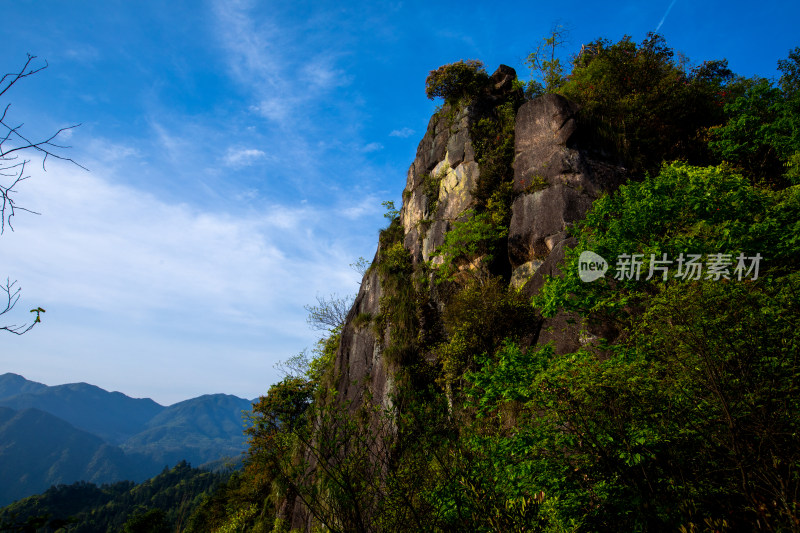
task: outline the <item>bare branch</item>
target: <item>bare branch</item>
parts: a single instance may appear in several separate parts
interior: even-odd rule
[[[31,69],[26,72],[29,66],[37,57],[27,54],[27,61],[18,73],[7,73],[0,80],[0,97],[18,81],[23,78],[33,75],[45,69],[49,66],[46,60],[45,65],[37,68],[31,67]]]
[[[10,219],[16,214],[16,211],[22,211],[34,214],[41,214],[31,210],[17,205],[11,194],[15,192],[14,187],[20,182],[30,177],[24,175],[24,171],[27,160],[5,168],[0,166],[0,176],[13,176],[14,180],[7,187],[0,184],[0,234],[4,233],[6,225],[13,231],[13,226]],[[8,169],[19,168],[15,173],[9,174],[2,172]]]
[[[318,296],[316,297],[318,305],[314,306],[310,305],[303,306],[309,314],[307,321],[311,328],[315,330],[332,330],[337,328],[343,326],[350,309],[354,301],[355,296],[339,297],[334,293],[328,299]]]
[[[43,140],[34,140],[22,132],[24,122],[14,126],[8,119],[11,103],[3,106],[0,118],[0,234],[4,233],[6,225],[13,231],[12,219],[18,211],[40,214],[32,210],[18,205],[15,200],[16,186],[29,177],[25,172],[29,159],[19,156],[32,152],[42,157],[42,169],[46,171],[47,158],[53,158],[69,162],[85,170],[86,168],[58,152],[70,148],[57,141],[59,135],[80,125],[74,125],[62,128]],[[5,74],[0,79],[0,97],[4,94],[20,80],[40,72],[48,67],[46,60],[42,66],[37,66],[33,63],[36,57],[28,54],[26,62],[18,71]],[[9,312],[19,302],[20,288],[8,279],[0,289],[6,296],[6,308],[0,311],[0,316]],[[37,314],[32,324],[0,326],[0,330],[20,335],[24,334],[41,321],[41,314],[46,311],[40,307],[30,311]]]
[[[18,301],[20,296],[21,288],[17,285],[16,287],[17,281],[12,282],[7,278],[5,285],[0,285],[0,291],[5,292],[7,302],[5,308],[0,311],[0,316],[1,316],[9,312],[14,308]],[[0,326],[0,331],[6,331],[18,335],[22,335],[34,327],[36,323],[40,322],[38,311],[37,314],[37,319],[29,325],[24,324],[20,325],[16,325],[12,324],[4,326]]]
[[[67,149],[71,147],[60,145],[53,142],[60,133],[79,127],[82,124],[77,124],[59,129],[56,133],[44,140],[36,142],[32,141],[23,135],[19,131],[23,124],[15,127],[9,126],[4,120],[0,119],[0,125],[8,130],[2,141],[0,141],[0,161],[13,160],[16,158],[16,152],[22,152],[28,150],[34,150],[44,155],[42,163],[43,170],[46,170],[45,166],[47,158],[49,157],[70,162],[83,169],[88,170],[84,167],[72,159],[53,152],[52,149]],[[8,149],[4,146],[6,142],[15,138],[23,143]],[[8,157],[13,153],[14,157]]]

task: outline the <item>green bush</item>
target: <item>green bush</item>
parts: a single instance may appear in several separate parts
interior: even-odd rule
[[[535,302],[546,314],[553,314],[561,307],[588,314],[600,314],[610,319],[627,321],[637,313],[636,303],[647,297],[651,289],[664,283],[659,275],[649,282],[630,280],[613,280],[616,258],[621,254],[642,254],[641,280],[648,276],[651,254],[660,259],[665,252],[673,262],[681,254],[731,254],[734,259],[742,252],[748,258],[760,253],[760,278],[795,272],[800,245],[800,188],[794,187],[781,191],[771,191],[752,186],[745,178],[722,167],[701,168],[677,163],[664,167],[658,176],[622,186],[616,193],[597,200],[580,227],[578,247],[568,253],[563,276],[550,281]],[[591,250],[608,260],[610,270],[603,279],[585,284],[578,277],[578,254],[584,250]],[[667,283],[681,283],[673,278]]]
[[[442,382],[460,384],[465,371],[476,369],[476,358],[485,353],[493,354],[502,344],[505,339],[513,339],[518,340],[535,330],[539,323],[534,310],[525,296],[510,288],[501,278],[493,277],[481,283],[474,281],[466,283],[448,301],[442,316],[447,339],[436,347],[435,351],[443,370]]]
[[[431,256],[440,257],[444,260],[437,268],[436,275],[438,283],[454,280],[458,272],[463,272],[469,277],[481,279],[488,275],[485,269],[492,261],[499,242],[507,235],[507,228],[495,223],[490,212],[476,214],[472,211],[467,211],[465,215],[465,220],[456,221],[450,231],[446,233],[444,242]]]
[[[521,468],[531,474],[531,487],[557,497],[562,514],[579,517],[589,530],[690,530],[699,524],[726,522],[732,530],[745,529],[758,520],[769,530],[791,530],[799,517],[794,495],[800,488],[800,455],[792,442],[800,419],[797,387],[800,350],[797,257],[800,252],[800,187],[774,191],[754,187],[744,177],[716,167],[700,168],[675,163],[642,183],[629,183],[614,194],[597,200],[577,234],[579,244],[563,266],[564,278],[550,279],[535,302],[548,316],[564,309],[612,324],[622,332],[613,344],[601,344],[601,354],[587,349],[570,354],[556,354],[551,350],[510,348],[482,361],[481,370],[470,376],[475,402],[486,416],[498,416],[509,401],[525,404],[527,416],[517,418],[517,435],[504,441],[507,447],[524,446]],[[680,253],[762,255],[758,279],[701,279],[690,281],[646,277],[650,253],[674,258]],[[612,270],[606,277],[588,284],[577,279],[577,253],[591,249],[608,260]],[[614,258],[623,253],[644,253],[641,280],[613,280]]]
[[[444,99],[447,104],[456,107],[459,100],[475,98],[489,84],[489,77],[485,70],[482,62],[477,60],[460,60],[460,61],[442,66],[435,70],[430,72],[426,80],[426,94],[429,99],[433,99],[439,97]]]

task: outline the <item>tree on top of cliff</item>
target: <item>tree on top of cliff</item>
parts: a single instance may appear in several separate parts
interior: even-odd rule
[[[736,91],[736,79],[725,61],[708,61],[697,67],[686,69],[686,59],[676,55],[660,35],[650,34],[638,45],[627,36],[615,43],[603,38],[583,47],[580,54],[574,58],[571,72],[556,92],[581,105],[581,117],[599,134],[591,142],[610,150],[635,174],[657,174],[662,162],[683,159],[693,164],[704,165],[718,162],[708,151],[707,135],[710,128],[725,122],[724,104],[730,100]]]
[[[489,86],[489,76],[485,70],[482,62],[478,60],[460,60],[460,61],[442,66],[430,72],[426,80],[426,96],[432,100],[437,97],[443,98],[445,102],[452,105],[465,97],[471,98],[477,96],[479,92]]]
[[[556,56],[556,52],[566,41],[570,30],[562,25],[554,25],[547,37],[543,38],[535,50],[529,54],[525,62],[529,66],[533,78],[528,85],[527,92],[529,96],[538,96],[546,92],[553,92],[564,83],[563,68],[560,59]]]

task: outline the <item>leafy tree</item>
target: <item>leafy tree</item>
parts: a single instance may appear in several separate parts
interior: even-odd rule
[[[798,76],[800,57],[800,48],[795,48],[789,55],[789,59],[777,62],[782,73],[777,87],[764,78],[750,81],[744,93],[726,105],[725,110],[730,116],[728,122],[712,130],[713,136],[710,146],[725,160],[741,171],[753,181],[759,180],[774,187],[785,187],[787,182],[800,181],[800,120],[800,82]]]
[[[507,229],[493,221],[489,212],[477,214],[473,212],[466,212],[464,221],[456,221],[450,231],[446,233],[444,243],[431,255],[435,257],[441,257],[442,261],[437,270],[437,280],[440,282],[452,279],[458,272],[464,272],[478,280],[484,280],[488,275],[483,267],[491,263],[499,241],[507,235]]]
[[[155,508],[142,513],[135,514],[127,520],[123,527],[124,533],[169,533],[171,530],[169,523],[167,522],[165,513],[162,509]]]
[[[534,472],[535,487],[559,499],[561,512],[581,518],[589,529],[659,529],[684,527],[741,528],[758,520],[774,530],[794,527],[798,516],[793,494],[800,481],[794,473],[800,458],[789,436],[795,434],[800,404],[795,402],[798,364],[798,282],[796,257],[800,249],[797,236],[800,201],[796,187],[782,191],[761,190],[729,171],[672,164],[654,178],[624,186],[616,193],[598,200],[580,228],[576,253],[568,255],[563,278],[549,280],[535,302],[547,315],[566,308],[588,319],[612,323],[620,333],[617,339],[571,354],[555,354],[550,350],[508,348],[471,378],[477,388],[473,394],[482,413],[497,416],[509,402],[523,405],[527,418],[516,417],[528,454],[524,466]],[[731,270],[730,280],[703,277],[687,282],[659,275],[644,280],[654,258],[676,257],[681,253],[710,254],[720,252],[764,256],[757,279],[738,280]],[[587,284],[577,279],[577,251],[589,249],[609,259],[623,253],[644,255],[641,280],[603,279]]]
[[[687,72],[683,63],[676,61],[674,52],[658,34],[650,34],[638,46],[627,36],[615,44],[602,38],[583,47],[582,52],[575,57],[570,74],[557,92],[580,104],[582,120],[595,132],[590,144],[612,151],[634,174],[657,173],[663,161],[686,159],[695,164],[711,163],[705,140],[707,129],[724,122],[722,106],[728,97],[727,84],[733,79],[725,61],[707,62]]]
[[[252,436],[264,437],[283,429],[291,430],[301,423],[304,415],[311,402],[313,389],[312,383],[300,377],[288,377],[280,382],[271,386],[266,396],[261,397],[253,408],[253,414],[249,417],[251,424],[246,433]]]
[[[648,294],[642,292],[641,282],[626,279],[614,280],[610,274],[594,283],[584,283],[579,279],[577,264],[579,250],[592,250],[613,262],[620,254],[642,254],[641,279],[648,277],[653,258],[660,260],[665,253],[674,262],[682,254],[731,254],[731,260],[741,254],[751,258],[761,254],[760,276],[791,272],[796,268],[795,249],[798,245],[800,193],[794,188],[783,191],[769,191],[751,185],[742,176],[720,167],[697,168],[680,163],[665,166],[658,176],[622,186],[615,194],[597,200],[582,225],[580,244],[568,256],[563,278],[552,279],[535,303],[547,314],[554,313],[558,307],[584,312],[601,314],[603,318],[624,324],[639,311],[634,304]],[[656,271],[656,279],[661,279],[660,272]]]
[[[426,80],[426,95],[431,100],[438,97],[443,98],[449,105],[455,105],[462,98],[474,98],[488,85],[489,77],[485,70],[482,62],[475,60],[460,61],[442,66],[435,70],[430,72]]]
[[[191,513],[222,483],[230,477],[230,472],[213,472],[192,468],[184,461],[170,469],[166,469],[157,476],[137,485],[128,481],[99,486],[85,482],[55,486],[40,494],[23,499],[0,510],[0,531],[12,530],[48,532],[57,531],[62,527],[74,533],[90,533],[98,531],[123,531],[126,523],[140,531],[163,530],[165,523],[169,532],[183,527]]]
[[[533,52],[528,55],[526,62],[531,71],[532,78],[526,89],[526,95],[530,98],[546,93],[553,92],[564,83],[563,67],[560,58],[556,57],[556,52],[566,41],[569,31],[562,25],[555,25],[551,30],[549,36],[544,38]]]

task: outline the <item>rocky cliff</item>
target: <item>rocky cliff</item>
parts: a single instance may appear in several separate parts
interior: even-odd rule
[[[525,102],[515,84],[516,74],[512,68],[502,65],[491,77],[489,88],[478,98],[458,106],[445,104],[431,119],[407,174],[402,206],[395,229],[410,260],[410,275],[404,283],[417,284],[416,296],[411,303],[414,309],[412,341],[403,357],[387,357],[386,350],[398,342],[391,318],[385,319],[397,302],[387,297],[386,282],[380,264],[389,260],[386,253],[389,244],[382,242],[366,275],[342,331],[334,366],[336,402],[353,413],[367,403],[385,409],[392,407],[397,392],[398,373],[417,359],[436,366],[435,351],[426,349],[425,335],[446,337],[437,318],[447,305],[447,291],[432,281],[443,258],[435,254],[454,224],[485,208],[491,190],[505,186],[509,194],[492,196],[504,198],[507,229],[498,255],[487,269],[530,298],[541,288],[545,275],[556,275],[566,247],[574,242],[568,235],[568,226],[583,218],[597,196],[617,187],[625,178],[625,169],[606,160],[583,144],[586,136],[578,119],[578,107],[561,96],[550,94]],[[567,352],[585,342],[578,325],[570,324],[567,317],[560,315],[550,319],[533,321],[528,343],[554,342],[558,351]],[[295,527],[311,531],[310,517],[301,505],[284,501],[281,515]],[[512,141],[500,135],[513,135],[513,163],[493,161],[486,144]],[[487,141],[486,128],[503,120],[499,113],[513,109],[511,128]],[[495,182],[486,184],[488,173]]]
[[[560,96],[549,94],[521,105],[517,111],[514,130],[514,163],[508,174],[513,177],[513,199],[507,238],[507,258],[511,268],[509,283],[531,296],[541,287],[545,276],[557,274],[564,248],[572,243],[566,230],[571,224],[583,218],[595,198],[618,187],[626,177],[625,169],[592,156],[580,144],[577,106]],[[404,234],[403,243],[415,264],[430,262],[435,266],[442,258],[431,255],[443,242],[452,224],[476,206],[474,191],[481,179],[481,169],[473,148],[472,127],[486,112],[487,101],[482,106],[467,106],[457,110],[445,108],[432,117],[408,172],[400,217]],[[382,289],[379,271],[373,268],[366,274],[344,329],[335,367],[340,376],[338,390],[344,399],[357,402],[360,398],[356,384],[367,385],[384,406],[389,404],[392,390],[392,372],[381,354],[381,345],[392,340],[378,337],[373,330],[353,325],[358,315],[379,315]],[[495,96],[510,96],[515,73],[510,67],[501,66],[492,77]],[[563,350],[568,350],[569,338],[560,335]],[[540,342],[551,341],[551,335],[545,333]],[[432,303],[437,305],[436,292],[431,291]],[[544,324],[544,333],[550,324]]]

